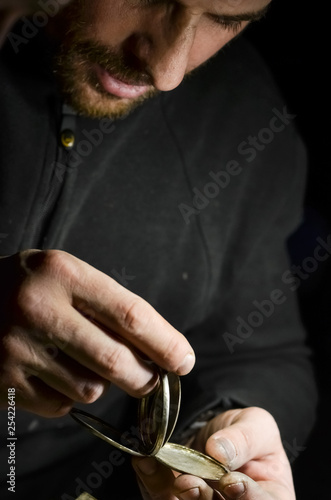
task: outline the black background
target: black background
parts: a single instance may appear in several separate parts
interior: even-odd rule
[[[248,29],[245,35],[253,41],[271,69],[287,101],[290,111],[297,115],[296,121],[307,147],[309,160],[306,199],[306,217],[305,226],[291,239],[291,248],[294,261],[301,262],[304,257],[311,255],[318,235],[325,240],[327,234],[331,234],[331,204],[330,200],[331,170],[329,163],[329,150],[331,146],[329,120],[330,116],[329,97],[330,88],[328,44],[329,29],[327,15],[322,4],[318,2],[304,2],[296,0],[273,0],[270,10],[265,18]],[[301,449],[290,456],[293,466],[297,495],[297,500],[307,500],[330,497],[329,491],[331,436],[329,412],[331,407],[331,378],[330,374],[331,358],[331,295],[330,291],[331,275],[331,264],[328,259],[298,290],[303,320],[309,332],[309,341],[313,349],[315,369],[319,387],[320,397],[316,424],[308,443],[296,443]]]

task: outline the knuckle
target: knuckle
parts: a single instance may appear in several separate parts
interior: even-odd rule
[[[104,387],[101,383],[85,382],[79,387],[78,395],[78,399],[79,401],[87,404],[95,402],[103,393],[105,388]]]
[[[123,358],[122,358],[124,346],[119,345],[114,348],[103,353],[99,356],[98,363],[99,367],[104,371],[108,379],[118,378],[122,378],[121,373],[127,369],[127,364],[123,362]]]
[[[268,443],[270,443],[270,447],[277,446],[281,443],[279,428],[273,416],[265,409],[258,407],[251,407],[241,410],[241,415],[239,413],[235,420],[242,422],[239,428],[238,427],[240,447],[249,450],[256,448],[256,439],[262,434],[267,437]]]
[[[108,381],[113,382],[124,390],[130,395],[136,397],[141,397],[146,395],[157,383],[157,378],[153,378],[153,373],[140,366],[134,354],[127,349],[124,345],[120,345],[106,353],[99,359],[98,364],[101,368],[103,377]]]
[[[28,256],[25,261],[25,266],[27,271],[33,272],[43,276],[48,276],[52,278],[62,276],[70,275],[74,267],[74,260],[71,255],[64,251],[60,250],[45,250],[43,251],[35,252]]]
[[[246,411],[248,416],[255,420],[260,422],[266,426],[271,430],[278,433],[278,427],[276,422],[272,414],[265,409],[260,407],[251,407],[244,410]]]
[[[42,260],[40,264],[40,268],[43,273],[48,274],[52,276],[57,276],[63,273],[67,273],[70,269],[71,265],[71,260],[66,252],[58,250],[49,250],[42,253]]]
[[[24,318],[30,322],[44,310],[42,305],[44,298],[44,293],[41,287],[29,282],[22,284],[22,285],[17,292],[15,300],[16,307],[18,311]]]
[[[252,438],[250,430],[245,428],[241,428],[239,429],[238,430],[238,441],[240,444],[239,449],[244,450],[250,450],[252,446]]]
[[[73,260],[67,253],[58,250],[34,251],[26,251],[16,255],[16,269],[11,286],[11,292],[7,299],[8,311],[21,312],[28,316],[32,313],[34,316],[38,309],[38,305],[43,302],[54,293],[54,288],[58,280],[61,284],[75,266],[72,264]]]
[[[143,302],[139,297],[133,299],[131,303],[128,306],[124,307],[119,316],[120,322],[125,331],[132,333],[139,333],[142,329],[143,324],[142,317],[144,317],[143,306],[142,308]]]
[[[57,331],[59,336],[64,329],[63,321],[59,316],[52,302],[52,297],[50,297],[48,289],[40,286],[35,283],[23,287],[18,293],[14,311],[16,327],[15,332],[11,332],[13,338],[20,339],[23,344],[27,348],[33,338],[37,343],[48,341],[53,344],[53,332]]]

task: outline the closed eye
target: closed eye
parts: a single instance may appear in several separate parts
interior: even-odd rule
[[[239,31],[244,21],[249,22],[253,21],[257,21],[264,17],[268,9],[269,5],[268,3],[267,5],[258,11],[238,14],[236,15],[220,15],[209,13],[206,14],[211,20],[225,29],[235,32],[235,33]],[[180,0],[138,0],[139,4],[143,7],[150,7],[155,6],[161,4],[175,4],[180,5]]]
[[[212,14],[208,14],[208,17],[215,23],[219,25],[223,28],[227,30],[232,31],[236,33],[240,30],[243,21],[225,19],[221,16],[214,15]]]

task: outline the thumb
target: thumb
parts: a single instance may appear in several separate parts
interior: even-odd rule
[[[211,425],[214,432],[210,436],[206,442],[206,452],[221,462],[228,466],[230,470],[235,470],[241,467],[252,459],[256,460],[270,454],[278,452],[281,447],[281,442],[278,428],[276,423],[271,414],[260,408],[251,407],[239,410],[231,410],[220,415],[214,419]]]

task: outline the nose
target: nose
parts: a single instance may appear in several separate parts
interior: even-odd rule
[[[134,35],[134,39],[131,49],[135,57],[139,59],[140,64],[152,77],[154,86],[161,91],[167,91],[172,90],[180,84],[184,77],[188,68],[190,53],[194,42],[197,23],[198,21],[197,16],[181,10],[169,15],[169,13],[159,16],[152,16],[144,31]]]

